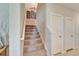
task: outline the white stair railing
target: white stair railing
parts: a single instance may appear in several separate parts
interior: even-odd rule
[[[25,32],[26,20],[26,13],[25,16],[24,20],[25,19],[24,21],[22,34],[20,35],[22,35],[21,38],[20,45],[21,43],[20,48],[20,55],[23,56],[23,52],[24,42]]]

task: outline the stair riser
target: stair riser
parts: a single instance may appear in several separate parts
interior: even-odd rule
[[[24,43],[24,45],[30,45],[30,40],[25,40]],[[38,39],[40,40],[36,40],[36,42],[32,45],[36,44],[38,44],[42,43],[42,40]]]
[[[29,32],[31,33],[28,32],[25,32],[25,35],[33,35],[33,33]],[[36,33],[37,36],[39,33]]]
[[[37,43],[42,43],[42,40],[37,40],[36,43],[39,44]]]
[[[26,36],[25,39],[25,40],[32,39],[32,35],[28,35],[30,36]],[[40,38],[40,36],[38,34],[35,38],[38,39],[36,38]]]
[[[25,32],[33,32],[33,30],[25,30]]]
[[[31,35],[27,35],[24,37],[34,37]],[[36,35],[36,38],[40,38],[40,36],[38,35]]]
[[[26,27],[37,27],[34,25],[26,25]]]
[[[43,56],[44,55],[45,56],[45,49],[44,49],[44,44],[42,42],[41,38],[37,29],[35,25],[27,25],[25,26],[24,48],[23,48],[23,55],[28,55],[28,56],[31,56],[32,55],[32,56]],[[28,49],[31,47],[31,50],[30,51]],[[31,55],[28,54],[31,53]],[[35,42],[33,42],[35,40]],[[34,38],[34,39],[33,39]],[[33,40],[33,41],[32,40]]]
[[[30,52],[37,50],[40,50],[44,48],[43,45],[39,45],[41,46],[36,46],[32,47],[32,50]],[[24,52],[27,53],[28,51],[28,47],[24,47]]]
[[[45,52],[46,51],[42,50],[37,51],[39,50],[35,51],[34,51],[30,53],[31,55],[26,54],[28,53],[24,53],[24,55],[33,56],[45,56]]]
[[[35,40],[33,38],[29,37],[25,37],[25,40]],[[34,38],[37,39],[41,39],[39,38]]]
[[[31,37],[25,37],[25,40],[33,39]]]
[[[32,29],[32,30],[37,28],[30,28],[25,27],[25,30],[29,30],[27,29],[31,30]]]
[[[25,33],[25,35],[34,35],[31,33]]]
[[[33,26],[28,27],[27,25],[25,28],[36,28],[36,26],[33,27]]]
[[[24,38],[26,42],[28,39],[29,41],[33,39],[33,38],[29,36]],[[36,37],[35,40],[40,40],[40,37]]]

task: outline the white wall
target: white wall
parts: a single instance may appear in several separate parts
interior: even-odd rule
[[[44,39],[45,35],[45,25],[46,15],[46,11],[45,4],[39,4],[37,10],[37,14],[36,12],[37,16],[37,20],[36,18],[38,28],[42,35],[44,41],[45,37]]]
[[[71,9],[59,4],[53,4],[55,3],[51,4],[53,3],[48,4],[50,3],[46,4],[48,12],[51,13],[52,12],[61,14],[65,16],[73,16],[74,14],[74,10]]]
[[[39,4],[37,8],[37,20],[36,18],[37,22],[37,26],[39,30],[41,33],[41,35],[45,43],[44,43],[46,46],[47,54],[50,55],[51,46],[50,42],[51,42],[49,37],[50,37],[51,32],[48,31],[50,30],[46,28],[46,23],[47,13],[46,4],[42,3],[44,4]],[[45,35],[48,34],[50,35]],[[48,41],[48,39],[49,39],[49,40]]]
[[[9,41],[8,37],[9,31],[9,4],[5,4],[7,3],[3,4],[5,3],[1,4],[0,5],[0,35],[6,34],[7,39],[7,43]],[[6,41],[3,40],[5,45],[6,45]]]
[[[79,48],[79,12],[77,12],[77,14],[75,16],[75,26],[76,24],[75,28],[76,30],[75,34],[76,38],[75,37],[76,41],[75,44],[76,48]]]
[[[50,23],[48,22],[50,18],[51,13],[56,13],[62,15],[64,16],[62,17],[71,17],[73,21],[73,24],[72,26],[75,27],[75,23],[74,20],[75,21],[74,17],[76,13],[75,11],[64,6],[57,4],[46,4],[47,8],[47,12],[48,10],[47,14],[48,18],[47,16],[47,22],[46,23],[48,27]],[[73,30],[74,39],[75,37],[75,28],[73,29],[74,31]],[[75,38],[73,41],[70,42],[73,42],[74,40],[74,44],[75,42]],[[65,35],[67,35],[66,33]],[[51,26],[51,28],[52,28],[52,27]],[[65,44],[65,41],[64,42]],[[71,43],[71,45],[72,45],[72,44]],[[75,49],[75,46],[74,47]]]
[[[64,6],[58,4],[40,4],[40,6],[39,5],[37,10],[37,23],[38,23],[38,27],[40,30],[44,39],[45,39],[45,43],[47,46],[49,52],[51,50],[51,46],[50,45],[51,45],[51,39],[50,39],[51,33],[50,30],[46,26],[49,26],[50,23],[47,22],[49,21],[50,18],[50,15],[51,13],[57,13],[57,14],[60,14],[63,15],[64,17],[67,16],[67,17],[71,17],[73,19],[73,27],[74,27],[74,38],[75,38],[75,19],[77,18],[75,16],[77,14],[77,12],[71,9]],[[74,44],[76,42],[76,40],[74,40]],[[50,54],[51,52],[48,53]],[[77,30],[78,31],[78,30]],[[77,40],[78,40],[78,39]],[[77,42],[78,42],[78,41]],[[77,44],[78,45],[78,44]],[[75,46],[75,45],[74,45]]]
[[[5,31],[8,32],[8,28],[9,16],[8,18],[9,14],[9,4],[0,4],[0,29],[1,27],[4,28]]]
[[[16,3],[12,4],[9,4],[9,55],[12,56],[19,56],[20,54],[20,4]]]

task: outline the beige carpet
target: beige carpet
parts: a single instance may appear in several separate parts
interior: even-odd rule
[[[24,46],[23,55],[26,56],[46,56],[46,51],[44,47],[44,45],[41,38],[39,33],[35,25],[26,25],[25,31],[25,35]]]

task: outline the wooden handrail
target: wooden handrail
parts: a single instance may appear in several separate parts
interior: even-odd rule
[[[5,47],[1,48],[0,49],[0,54],[7,48]]]

